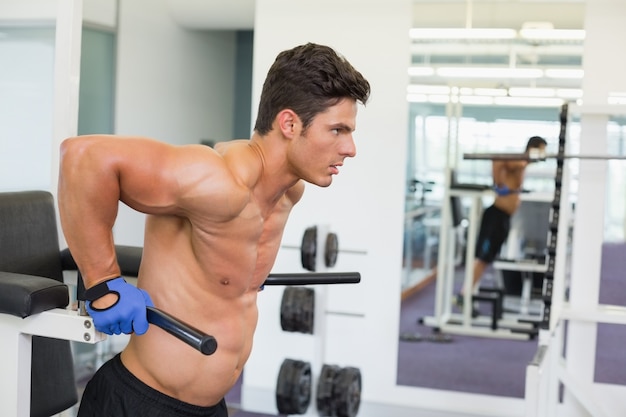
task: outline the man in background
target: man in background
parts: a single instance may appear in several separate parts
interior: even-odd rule
[[[484,210],[477,240],[473,272],[472,290],[476,291],[485,270],[494,260],[498,255],[509,234],[511,217],[519,208],[521,201],[520,196],[526,168],[531,161],[530,154],[535,151],[543,154],[547,144],[546,140],[538,136],[533,136],[528,140],[525,151],[526,159],[510,160],[493,160],[492,166],[494,186],[496,197],[492,205]],[[457,306],[462,306],[464,297],[462,288],[455,298]]]

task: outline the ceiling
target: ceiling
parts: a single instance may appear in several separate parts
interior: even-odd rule
[[[479,0],[413,0],[413,27],[422,29],[431,28],[461,28],[466,29],[505,28],[514,33],[514,37],[505,39],[432,38],[416,37],[411,39],[412,74],[409,95],[411,101],[447,100],[445,95],[451,93],[449,87],[464,87],[465,94],[474,95],[471,99],[481,103],[483,98],[474,96],[476,91],[481,88],[484,94],[509,97],[511,93],[549,98],[558,103],[558,98],[577,99],[581,94],[583,40],[548,39],[544,38],[529,40],[520,36],[519,30],[529,27],[551,27],[555,29],[584,29],[585,1]],[[493,71],[507,72],[506,76],[494,74]],[[487,104],[494,102],[485,99]]]
[[[431,0],[430,0],[413,0],[413,27],[464,27],[469,21],[473,27],[507,27],[520,28],[523,23],[529,21],[552,21],[557,28],[583,28],[585,0]],[[183,26],[196,29],[252,29],[254,24],[254,12],[255,0],[167,0],[168,7],[176,21]]]
[[[549,77],[545,76],[516,78],[490,76],[486,77],[437,75],[444,69],[475,69],[486,74],[483,68],[507,68],[548,70],[561,69],[581,71],[582,64],[583,41],[551,40],[540,40],[528,41],[519,37],[509,39],[471,40],[465,39],[412,39],[410,47],[412,66],[427,68],[432,75],[411,76],[411,84],[455,86],[482,88],[545,88],[580,89],[581,77]],[[585,0],[413,0],[413,28],[507,28],[517,31],[528,25],[541,26],[548,24],[557,29],[584,29]],[[254,29],[254,0],[167,0],[173,18],[180,24],[191,29],[231,30]],[[465,75],[472,73],[466,70]]]
[[[468,24],[473,27],[492,28],[502,27],[520,29],[525,22],[548,21],[552,22],[555,28],[566,29],[582,29],[584,23],[585,1],[581,0],[549,0],[545,1],[531,0],[413,0],[413,27],[466,27]]]

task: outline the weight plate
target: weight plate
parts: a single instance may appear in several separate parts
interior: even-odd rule
[[[340,417],[356,417],[360,405],[361,391],[361,374],[359,368],[347,367],[339,370],[335,378],[333,386],[333,402],[335,405],[335,416]]]
[[[307,334],[313,334],[314,326],[315,294],[315,290],[311,288],[292,286],[284,288],[283,296],[281,301],[280,318],[281,327],[283,331],[304,333]]]
[[[334,365],[329,365],[323,364],[321,372],[318,380],[316,400],[317,409],[321,416],[326,417],[334,417],[335,415],[334,411],[335,407],[333,400],[333,390],[334,380],[341,367]]]
[[[311,395],[312,376],[310,363],[302,361],[290,359],[285,359],[280,368],[277,382],[276,395],[276,402],[278,410],[280,414],[304,414],[309,406]]]
[[[338,241],[338,237],[336,233],[328,233],[326,238],[325,249],[325,267],[334,267],[336,263],[339,249]]]
[[[301,263],[303,268],[310,271],[315,272],[316,268],[317,239],[317,227],[313,226],[306,229],[302,239],[301,248]]]

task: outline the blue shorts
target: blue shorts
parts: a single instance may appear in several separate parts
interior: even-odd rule
[[[122,363],[119,353],[100,367],[93,377],[88,383],[83,394],[79,408],[78,417],[229,417],[224,398],[216,406],[202,407],[186,403],[164,394],[146,385],[127,370]]]

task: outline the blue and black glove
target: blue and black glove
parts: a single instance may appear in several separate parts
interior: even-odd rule
[[[99,331],[110,335],[123,333],[130,334],[134,332],[138,335],[142,335],[148,330],[149,324],[147,320],[147,306],[154,306],[148,293],[144,290],[127,283],[121,276],[107,281],[102,282],[85,291],[86,307],[94,322],[95,328]],[[92,305],[93,302],[103,296],[111,293],[115,294],[118,298],[114,304],[104,309],[98,309]]]

